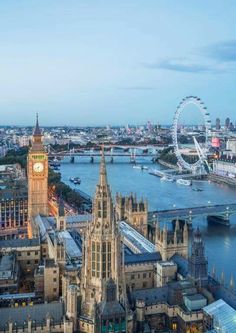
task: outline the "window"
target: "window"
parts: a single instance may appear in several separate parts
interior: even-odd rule
[[[100,219],[101,215],[101,201],[98,201],[98,216]]]
[[[133,273],[131,276],[131,280],[134,280],[135,279],[135,275]]]
[[[97,243],[96,250],[96,277],[100,277],[100,243]]]
[[[35,251],[35,255],[38,255],[38,251]]]
[[[108,278],[110,277],[111,259],[111,243],[109,242],[103,242],[102,245],[102,277],[104,278]]]
[[[107,201],[103,201],[103,218],[106,218],[107,216]]]
[[[53,282],[57,282],[57,278],[53,278]]]
[[[96,253],[95,246],[95,242],[92,242],[92,276],[95,277],[96,275],[96,271],[95,267],[96,263],[96,257],[95,259]]]
[[[143,278],[146,278],[146,273],[143,273]]]
[[[56,293],[57,292],[57,288],[53,288],[53,292]]]
[[[147,282],[145,282],[147,281],[143,282],[143,288],[147,288]]]
[[[27,252],[27,256],[30,256],[30,252]]]
[[[173,330],[177,330],[177,323],[172,323],[172,328]]]

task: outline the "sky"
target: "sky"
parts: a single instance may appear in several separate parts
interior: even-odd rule
[[[235,122],[236,118],[236,32],[235,24],[236,0],[200,0],[196,1],[182,0],[32,0],[1,0],[0,5],[0,125],[32,125],[35,121],[35,113],[39,112],[40,122],[43,126],[52,125],[74,125],[78,126],[97,125],[143,124],[149,121],[155,124],[171,124],[175,110],[182,98],[189,95],[199,96],[208,108],[212,122],[219,116],[223,122],[227,115]],[[198,113],[197,109],[190,115],[187,108],[184,112],[187,120],[193,124]]]

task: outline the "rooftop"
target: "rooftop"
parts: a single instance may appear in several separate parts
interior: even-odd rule
[[[69,258],[71,259],[76,258],[74,259],[80,258],[82,257],[82,253],[81,249],[68,231],[66,230],[67,231],[62,231],[58,233],[58,236],[60,240],[62,240],[65,247],[66,252]]]
[[[146,305],[148,306],[149,305],[156,304],[162,302],[167,302],[168,298],[168,286],[163,286],[165,287],[154,288],[138,290],[131,293],[131,297],[134,302],[137,300],[144,300]]]
[[[217,329],[217,332],[231,333],[236,332],[236,311],[225,302],[221,299],[203,308],[204,312],[208,314],[209,316],[213,318],[213,328]]]
[[[124,238],[124,242],[127,247],[131,244],[133,248],[134,246],[135,247],[138,253],[153,252],[155,252],[155,245],[148,240],[136,230],[124,221],[120,221],[119,225],[120,231]],[[132,252],[132,248],[131,247],[131,250]]]
[[[86,221],[91,222],[92,220],[92,214],[78,214],[76,215],[67,215],[66,218],[66,223],[73,223],[71,224],[75,223],[79,223],[88,222]]]
[[[12,277],[13,270],[14,268],[15,256],[12,252],[11,254],[5,254],[1,257],[0,258],[0,281],[1,279],[5,280],[8,279]]]
[[[154,263],[161,260],[161,256],[159,252],[150,252],[152,253],[147,253],[129,254],[125,254],[125,265],[137,264],[148,263]]]
[[[54,319],[54,323],[60,323],[63,317],[64,312],[63,303],[59,302],[52,302],[54,303],[49,303],[37,304],[30,306],[14,308],[9,307],[5,308],[0,308],[0,319],[1,317],[0,326],[0,330],[4,330],[9,320],[16,322],[18,326],[23,326],[24,322],[27,321],[28,316],[30,316],[31,320],[36,321],[36,325],[45,322],[46,316],[49,315]]]
[[[188,260],[180,255],[179,254],[175,254],[175,255],[171,257],[171,259],[176,265],[177,263],[177,269],[178,273],[184,277],[185,278],[188,274]]]
[[[26,238],[24,239],[18,239],[4,240],[0,240],[0,249],[7,248],[11,248],[13,249],[21,247],[30,247],[39,246],[40,244],[39,238],[30,239],[26,239]]]
[[[172,261],[160,261],[158,264],[163,267],[170,267],[177,266],[175,265],[177,264]]]

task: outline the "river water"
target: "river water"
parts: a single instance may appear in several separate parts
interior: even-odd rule
[[[135,169],[126,157],[116,157],[112,165],[107,158],[107,169],[108,179],[113,196],[118,192],[125,194],[136,193],[138,198],[142,197],[148,200],[149,210],[173,209],[218,204],[236,203],[236,190],[226,185],[213,183],[206,181],[193,181],[193,187],[184,186],[174,183],[161,181],[160,178],[150,175],[147,170]],[[236,252],[236,215],[232,215],[230,219],[231,224],[230,228],[219,226],[208,226],[205,217],[193,218],[193,228],[198,226],[201,230],[203,239],[205,243],[206,253],[209,263],[209,271],[215,266],[217,275],[220,276],[223,270],[225,274],[225,280],[228,285],[232,273],[236,282],[236,262],[234,255]],[[65,160],[61,165],[62,180],[74,188],[78,188],[93,197],[96,185],[98,181],[99,169],[98,157],[93,164],[89,163],[89,159],[85,157],[80,157],[72,164]],[[150,161],[140,159],[137,162],[151,168],[164,168],[157,165],[153,165]],[[81,181],[81,185],[74,185],[69,180],[70,177],[80,177]],[[202,191],[193,191],[192,188],[202,188]]]

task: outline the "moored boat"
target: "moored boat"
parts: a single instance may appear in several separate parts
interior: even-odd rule
[[[73,182],[75,185],[79,185],[81,182],[80,178],[79,177],[75,177],[73,181]]]
[[[176,183],[180,184],[178,185],[191,186],[192,185],[192,181],[190,180],[179,178],[181,179],[177,179]]]
[[[174,179],[170,177],[164,176],[161,178],[161,181],[174,182]]]
[[[230,226],[230,222],[229,218],[228,218],[224,216],[208,215],[207,218],[207,222],[210,224],[216,224],[220,225],[218,224],[225,226]]]

